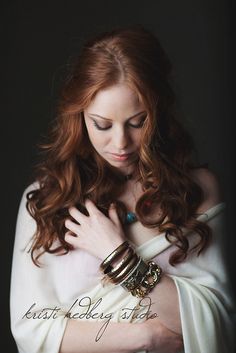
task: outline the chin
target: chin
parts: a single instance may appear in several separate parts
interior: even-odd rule
[[[137,159],[136,161],[128,162],[107,162],[113,167],[114,167],[122,172],[122,173],[127,174],[131,173],[136,169],[137,163]]]

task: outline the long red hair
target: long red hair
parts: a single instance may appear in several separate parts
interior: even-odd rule
[[[202,190],[191,177],[193,144],[191,139],[185,130],[175,117],[175,96],[170,84],[171,65],[156,36],[139,26],[129,28],[122,28],[101,34],[86,43],[80,54],[73,63],[58,100],[56,117],[51,126],[47,141],[41,144],[41,159],[35,169],[35,177],[39,186],[27,194],[27,209],[38,224],[31,248],[31,255],[35,265],[39,264],[38,258],[45,252],[65,254],[72,249],[64,239],[66,230],[64,226],[65,219],[69,217],[68,208],[74,205],[85,213],[84,200],[89,197],[106,215],[111,202],[116,202],[120,218],[124,220],[125,206],[116,200],[122,191],[123,179],[117,170],[109,165],[95,150],[89,140],[84,121],[83,112],[93,99],[98,91],[121,82],[126,84],[137,93],[147,111],[147,117],[142,128],[142,136],[138,167],[138,173],[144,192],[136,204],[136,213],[141,223],[147,227],[156,228],[161,232],[165,232],[167,239],[179,248],[168,260],[174,265],[184,260],[191,249],[200,252],[209,244],[211,232],[207,224],[196,220],[196,212],[203,198]],[[181,228],[186,228],[199,234],[199,243],[190,249],[188,240]],[[160,205],[162,216],[150,217],[152,206]]]

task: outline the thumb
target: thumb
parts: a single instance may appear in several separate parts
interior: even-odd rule
[[[111,204],[108,211],[109,217],[116,225],[120,225],[120,220],[117,212],[116,205],[113,203],[111,203]]]

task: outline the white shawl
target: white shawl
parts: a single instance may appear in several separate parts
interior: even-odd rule
[[[119,322],[140,322],[144,320],[147,309],[138,305],[140,300],[132,296],[121,287],[110,284],[102,285],[101,281],[102,277],[98,270],[100,261],[92,256],[80,250],[71,252],[64,256],[57,256],[49,254],[43,254],[43,267],[39,268],[32,263],[30,256],[25,247],[34,233],[36,228],[35,222],[28,213],[25,207],[26,200],[25,195],[33,186],[29,186],[23,195],[18,215],[12,267],[10,307],[11,311],[11,328],[18,347],[19,353],[58,353],[60,345],[68,318],[66,313],[76,314],[75,319],[82,320],[101,320],[101,331],[95,339],[102,339],[106,334],[106,326],[110,321]],[[167,241],[164,234],[158,235],[135,249],[145,260],[154,259],[159,263],[164,272],[173,279],[177,288],[179,302],[185,353],[233,353],[235,345],[234,338],[234,312],[233,298],[228,281],[227,273],[222,254],[222,240],[225,236],[223,217],[224,203],[220,203],[197,218],[208,223],[213,232],[213,242],[198,258],[194,252],[186,261],[174,267],[170,265],[168,261],[170,253],[176,248]],[[191,246],[196,241],[197,235],[189,232],[188,236]],[[127,314],[136,306],[139,316],[135,318]],[[53,317],[48,315],[53,312],[46,309],[59,308]],[[33,313],[39,315],[41,311],[41,318],[32,318]],[[89,306],[83,306],[91,301],[89,316]],[[91,308],[97,305],[96,310]],[[42,315],[47,312],[47,317]]]

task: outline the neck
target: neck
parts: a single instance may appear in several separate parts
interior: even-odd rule
[[[125,182],[126,181],[131,180],[133,178],[133,174],[128,174],[124,175]]]
[[[134,181],[137,177],[138,173],[137,172],[137,168],[136,170],[133,166],[133,168],[127,168],[126,170],[122,171],[122,175],[123,175],[125,181]]]

